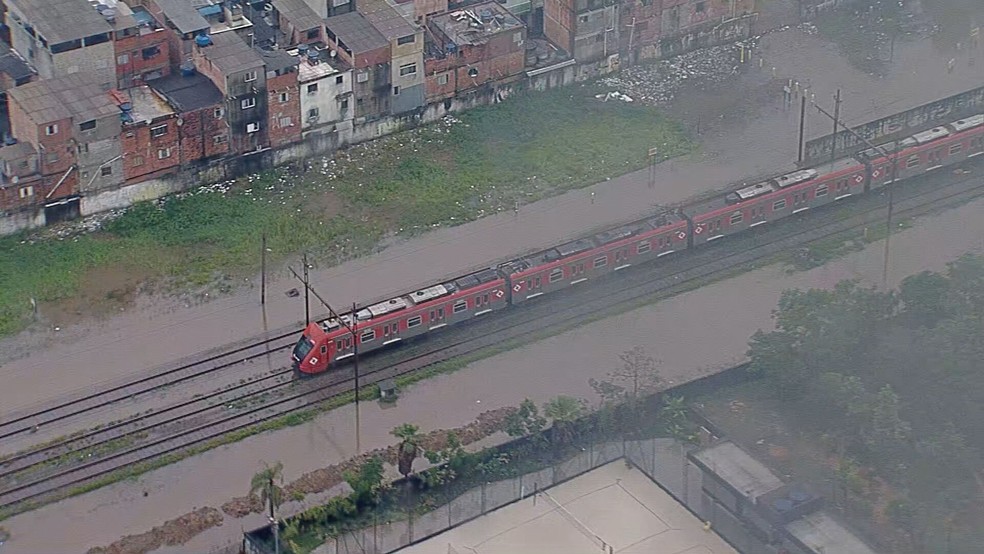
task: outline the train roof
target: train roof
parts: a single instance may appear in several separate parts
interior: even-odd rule
[[[758,183],[738,189],[733,193],[735,198],[739,200],[746,200],[776,191],[776,187],[767,181]]]
[[[923,144],[934,141],[947,136],[950,134],[950,130],[943,126],[938,126],[928,130],[915,134],[910,137],[915,140],[917,144]]]
[[[818,171],[814,169],[802,169],[778,177],[772,180],[781,188],[782,188],[804,182],[814,178],[818,175]]]
[[[984,125],[984,114],[979,114],[958,120],[950,124],[955,132],[959,132],[979,126]]]

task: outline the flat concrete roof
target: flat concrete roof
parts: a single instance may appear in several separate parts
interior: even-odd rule
[[[620,554],[738,554],[735,550],[713,531],[705,531],[702,523],[672,497],[638,470],[627,468],[623,460],[617,460],[550,489],[534,497],[528,497],[400,551],[404,554],[509,554],[526,553],[549,554],[596,554],[601,551],[599,540]]]
[[[787,525],[786,529],[806,546],[818,554],[846,553],[855,554],[877,554],[869,547],[848,530],[822,510],[803,517]]]
[[[320,27],[324,23],[318,15],[304,0],[272,0],[273,7],[292,25],[299,31],[304,31]]]
[[[165,98],[148,86],[146,85],[128,89],[122,93],[129,96],[132,108],[131,115],[133,119],[133,124],[137,124],[148,123],[158,118],[174,114],[175,112]]]
[[[325,20],[326,27],[347,47],[355,54],[387,47],[391,44],[374,26],[368,19],[358,12],[349,12],[344,14],[330,17]]]
[[[361,0],[356,3],[356,9],[365,16],[380,33],[389,40],[394,40],[400,37],[411,35],[417,33],[417,27],[411,23],[385,0]]]
[[[25,17],[27,23],[50,44],[56,44],[76,40],[95,35],[112,32],[113,27],[98,11],[85,0],[6,0],[12,6]]]
[[[197,72],[192,75],[186,76],[179,73],[151,81],[150,86],[160,93],[180,112],[194,111],[205,107],[222,104],[223,96],[220,90],[205,76]]]
[[[253,50],[243,39],[233,32],[227,32],[211,36],[212,45],[200,47],[201,54],[225,75],[247,70],[260,68],[264,66],[264,62],[260,54]]]
[[[427,21],[438,29],[453,42],[459,46],[467,44],[472,45],[484,44],[493,36],[523,28],[524,24],[514,16],[498,2],[485,2],[468,6],[468,8],[447,13],[430,16]]]
[[[184,34],[193,33],[209,29],[209,23],[191,4],[188,0],[156,0],[164,15],[177,29],[180,33]]]
[[[704,449],[691,455],[695,459],[702,464],[711,472],[729,484],[748,498],[753,500],[766,493],[781,487],[785,484],[765,466],[753,458],[734,443],[727,441]]]

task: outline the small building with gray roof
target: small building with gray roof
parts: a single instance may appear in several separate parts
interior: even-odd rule
[[[423,106],[425,97],[424,77],[424,41],[423,28],[411,22],[398,12],[395,7],[385,0],[361,0],[356,3],[356,9],[390,42],[391,58],[391,88],[388,95],[391,113],[403,113]]]
[[[86,0],[6,0],[7,10],[5,22],[10,29],[12,47],[30,64],[36,69],[41,79],[48,79],[79,73],[83,73],[96,77],[98,82],[107,86],[114,86],[116,79],[113,34],[116,11],[105,4],[92,5]]]

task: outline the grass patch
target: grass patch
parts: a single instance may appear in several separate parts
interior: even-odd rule
[[[76,298],[98,283],[100,270],[125,273],[132,269],[142,277],[166,283],[178,291],[207,287],[230,288],[230,280],[258,270],[261,235],[266,232],[272,263],[307,251],[330,263],[364,253],[389,233],[413,234],[438,225],[457,224],[553,194],[598,182],[646,166],[646,150],[656,145],[664,158],[689,152],[694,146],[679,127],[648,106],[594,100],[591,86],[533,94],[522,94],[496,105],[475,109],[459,117],[357,146],[297,177],[281,169],[239,180],[230,186],[212,186],[157,202],[141,202],[96,232],[58,239],[43,231],[0,238],[0,329],[0,336],[16,333],[31,322],[31,298],[43,304]],[[104,290],[91,302],[82,302],[81,310],[95,310],[90,304],[120,299],[120,291]]]

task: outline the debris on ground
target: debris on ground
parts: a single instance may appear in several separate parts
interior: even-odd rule
[[[221,513],[214,508],[204,507],[193,511],[142,534],[127,536],[106,547],[96,547],[89,550],[86,554],[144,554],[158,549],[162,546],[174,546],[183,544],[200,533],[208,529],[222,524],[224,519]]]

